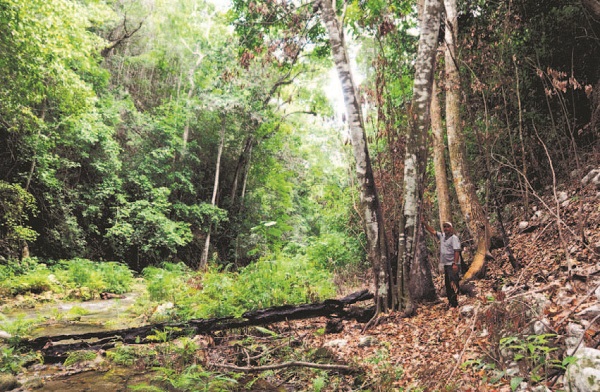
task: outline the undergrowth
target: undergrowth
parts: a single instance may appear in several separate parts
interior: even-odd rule
[[[133,282],[133,273],[126,265],[115,262],[95,262],[85,259],[78,258],[70,260],[62,260],[51,265],[39,262],[35,257],[21,261],[11,261],[4,265],[0,265],[0,294],[15,296],[21,294],[31,293],[36,294],[49,291],[56,293],[63,293],[69,296],[84,300],[98,297],[100,293],[105,292],[120,294],[129,291]]]
[[[263,259],[236,272],[212,266],[205,272],[191,271],[182,264],[165,263],[161,268],[151,267],[144,269],[143,274],[147,287],[149,300],[156,302],[172,302],[175,306],[177,319],[204,318],[230,316],[240,317],[244,312],[273,306],[314,302],[333,297],[335,293],[332,273],[299,258],[289,259],[277,257],[272,259]]]

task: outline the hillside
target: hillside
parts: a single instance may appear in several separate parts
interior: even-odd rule
[[[459,310],[447,309],[445,297],[437,303],[420,305],[416,316],[406,319],[394,314],[384,317],[378,326],[362,333],[362,326],[352,322],[344,322],[344,331],[315,338],[312,344],[316,347],[329,347],[329,351],[341,362],[356,362],[367,366],[367,374],[379,384],[371,390],[410,390],[511,391],[511,380],[523,379],[521,390],[531,390],[536,386],[545,386],[550,390],[564,390],[563,372],[550,365],[551,360],[562,361],[566,356],[566,341],[577,324],[586,331],[581,346],[598,347],[600,326],[597,322],[600,278],[600,188],[589,183],[584,188],[579,180],[583,177],[574,175],[557,189],[560,217],[563,222],[562,236],[571,257],[571,263],[565,262],[565,252],[557,229],[556,200],[551,188],[536,201],[527,223],[517,217],[505,223],[512,250],[524,268],[515,273],[502,249],[494,251],[495,259],[489,262],[487,278],[474,282],[476,289],[473,297],[460,295]],[[512,354],[500,347],[501,338],[505,345],[513,346]],[[436,287],[443,287],[443,276],[437,276]],[[515,204],[509,207],[517,212],[522,206]],[[525,358],[515,361],[515,355],[524,354]],[[533,343],[529,348],[536,351],[527,353],[527,343]],[[548,378],[536,385],[536,378]],[[582,227],[587,244],[581,240]],[[538,334],[537,340],[526,337]]]

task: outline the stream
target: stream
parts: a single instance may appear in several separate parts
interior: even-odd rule
[[[77,334],[103,331],[109,329],[119,329],[134,326],[132,322],[135,316],[130,310],[141,293],[133,292],[125,294],[122,298],[116,298],[104,300],[94,300],[82,302],[78,301],[46,303],[29,309],[16,309],[3,313],[3,317],[0,321],[0,330],[3,324],[7,324],[17,321],[38,320],[43,321],[30,334],[32,338],[43,336],[53,336],[65,334]]]
[[[19,308],[3,311],[0,317],[0,330],[4,330],[4,326],[17,322],[36,322],[36,327],[28,335],[32,337],[78,334],[139,326],[141,322],[132,311],[132,307],[140,296],[142,291],[136,291],[124,294],[121,298],[113,298],[104,300],[78,301],[60,301],[43,303],[32,308]],[[130,386],[147,381],[151,376],[130,368],[109,366],[100,355],[96,360],[68,367],[61,364],[33,364],[16,377],[22,386],[12,391],[65,391],[82,392],[86,391],[103,392],[130,391]]]

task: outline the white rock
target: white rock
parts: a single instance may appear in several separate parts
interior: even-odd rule
[[[462,315],[465,317],[471,317],[474,313],[474,306],[470,305],[466,305],[460,308],[460,310],[461,315]]]
[[[585,329],[579,324],[573,323],[569,323],[566,327],[566,336],[565,341],[566,351],[567,355],[573,355],[576,350],[582,349],[584,344],[582,339]]]
[[[600,392],[600,351],[592,348],[585,347],[580,349],[574,354],[575,362],[569,365],[568,365],[565,376],[565,385],[567,391],[576,392]]]
[[[600,313],[600,305],[596,304],[593,305],[577,313],[577,316],[579,316],[583,318],[593,318],[599,315]]]
[[[550,331],[548,327],[549,323],[550,324],[548,319],[544,318],[545,319],[535,321],[533,325],[533,330],[534,334],[539,335],[547,333]]]
[[[558,202],[561,203],[568,199],[569,198],[567,192],[563,191],[561,191],[557,193]]]
[[[371,336],[364,336],[366,337],[361,337],[359,340],[358,347],[369,347],[377,343],[378,343],[378,341],[375,337]]]
[[[527,221],[523,221],[519,222],[518,227],[520,231],[524,230],[529,226],[529,222]]]
[[[0,339],[4,340],[8,340],[8,339],[12,338],[12,335],[9,333],[5,331],[0,330]]]
[[[581,183],[584,187],[590,184],[594,185],[596,188],[600,188],[600,169],[594,169],[589,172],[581,181]]]
[[[335,339],[324,343],[325,348],[326,347],[336,347],[341,348],[347,346],[348,342],[347,340],[343,339]]]

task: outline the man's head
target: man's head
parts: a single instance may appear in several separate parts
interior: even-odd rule
[[[453,226],[451,222],[443,222],[442,227],[445,234],[453,234]]]

